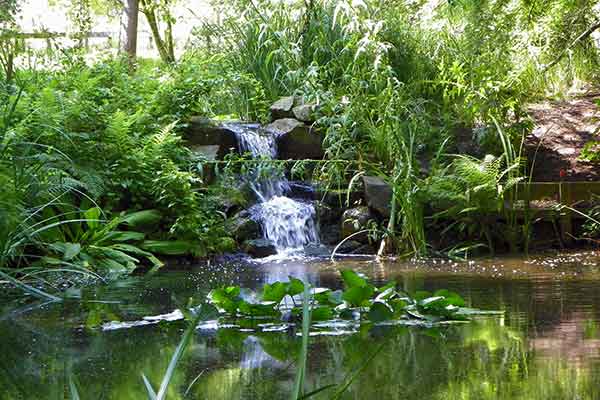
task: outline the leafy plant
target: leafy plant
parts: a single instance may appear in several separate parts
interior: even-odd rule
[[[140,259],[135,257],[142,257],[148,261],[152,267],[159,268],[164,264],[151,253],[141,249],[145,237],[145,233],[129,230],[119,230],[119,226],[130,226],[151,225],[161,219],[160,214],[153,210],[147,210],[114,218],[109,221],[103,221],[101,210],[96,206],[81,213],[81,218],[63,220],[59,217],[52,217],[47,220],[48,228],[39,234],[40,238],[48,252],[35,264],[42,267],[46,265],[63,266],[76,266],[97,271],[106,274],[117,274],[130,273],[140,265]]]
[[[436,322],[446,320],[462,320],[472,310],[464,308],[465,304],[460,296],[444,289],[432,294],[421,292],[411,297],[397,289],[394,281],[378,289],[352,270],[342,270],[341,275],[346,289],[334,291],[326,288],[312,288],[309,297],[299,295],[305,291],[305,284],[301,281],[291,277],[288,282],[277,282],[265,285],[260,295],[246,291],[237,286],[225,287],[212,290],[208,296],[209,301],[217,307],[225,319],[260,320],[297,319],[304,313],[302,305],[309,304],[312,321],[332,320],[338,318],[363,322],[378,323],[391,320],[403,320],[412,319],[430,322]]]

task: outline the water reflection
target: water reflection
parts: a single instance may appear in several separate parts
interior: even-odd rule
[[[298,260],[275,264],[214,266],[134,278],[114,284],[82,291],[82,300],[27,308],[15,313],[5,304],[0,322],[0,371],[1,399],[64,399],[68,372],[72,371],[83,399],[144,399],[145,393],[141,378],[142,371],[153,382],[159,382],[186,324],[178,320],[103,332],[99,327],[110,321],[138,321],[149,315],[168,314],[185,305],[188,298],[202,299],[211,287],[226,284],[240,284],[249,288],[293,276],[305,278],[318,285],[335,288],[341,286],[337,269],[349,267],[363,272],[379,283],[395,279],[408,291],[446,288],[461,293],[469,305],[485,309],[506,310],[503,317],[481,317],[468,324],[426,329],[419,327],[379,327],[343,336],[318,336],[311,338],[308,365],[307,390],[342,381],[359,367],[379,345],[384,347],[343,395],[345,399],[484,399],[600,399],[600,273],[595,253],[526,259],[500,259],[464,264],[435,261],[384,264],[371,262],[307,263]],[[235,329],[198,331],[173,379],[168,399],[287,399],[294,381],[295,359],[301,341],[292,333],[270,332],[241,332]],[[325,392],[315,398],[325,399],[332,395]]]

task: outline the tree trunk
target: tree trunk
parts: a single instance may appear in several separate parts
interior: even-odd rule
[[[155,6],[148,4],[149,0],[140,0],[140,4],[142,5],[141,11],[146,17],[149,26],[160,57],[163,62],[168,63],[173,63],[175,60],[174,55],[169,49],[169,44],[165,43],[165,42],[161,36],[159,29],[158,19],[155,10]],[[167,39],[169,39],[169,34],[167,31]],[[170,41],[172,42],[172,35]]]
[[[139,4],[138,0],[127,0],[127,10],[126,8],[127,18],[126,36],[125,45],[125,50],[131,62],[135,61],[137,54],[137,44],[138,26]]]

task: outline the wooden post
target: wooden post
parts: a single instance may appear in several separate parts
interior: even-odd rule
[[[564,244],[568,246],[568,245],[572,244],[573,238],[572,213],[570,209],[565,207],[570,207],[573,205],[572,196],[571,183],[567,182],[560,182],[560,198],[559,198],[561,206],[566,206],[561,209],[560,222],[562,239]]]

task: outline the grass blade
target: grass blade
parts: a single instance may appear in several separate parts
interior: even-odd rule
[[[147,378],[144,374],[142,374],[142,378],[144,383],[147,390],[148,398],[150,400],[155,400],[157,399],[156,394],[153,389],[152,386]]]
[[[0,277],[8,281],[17,287],[30,294],[36,297],[53,301],[58,301],[56,302],[62,301],[62,299],[26,284],[0,270]]]
[[[69,377],[68,382],[69,380],[69,385],[70,399],[73,400],[80,400],[80,397],[77,388],[73,379],[72,375],[70,373]]]
[[[317,389],[310,392],[300,397],[298,400],[304,400],[314,396],[319,393],[326,390],[337,386],[334,384],[329,384]]]
[[[196,327],[201,320],[208,318],[216,313],[216,309],[209,305],[202,305],[191,321],[173,355],[166,371],[163,377],[158,393],[155,393],[148,379],[142,373],[142,375],[148,394],[150,400],[164,400],[166,397],[168,386],[173,376],[177,366],[183,355],[192,337]]]
[[[339,399],[341,396],[348,388],[353,382],[368,365],[383,349],[384,343],[382,343],[363,363],[356,371],[349,376],[336,392],[332,399],[335,400]]]
[[[301,399],[301,394],[304,383],[305,376],[308,347],[309,333],[311,320],[310,307],[311,297],[310,286],[308,282],[304,282],[303,305],[302,334],[302,346],[298,361],[298,367],[294,387],[292,394],[292,399],[297,400]]]

